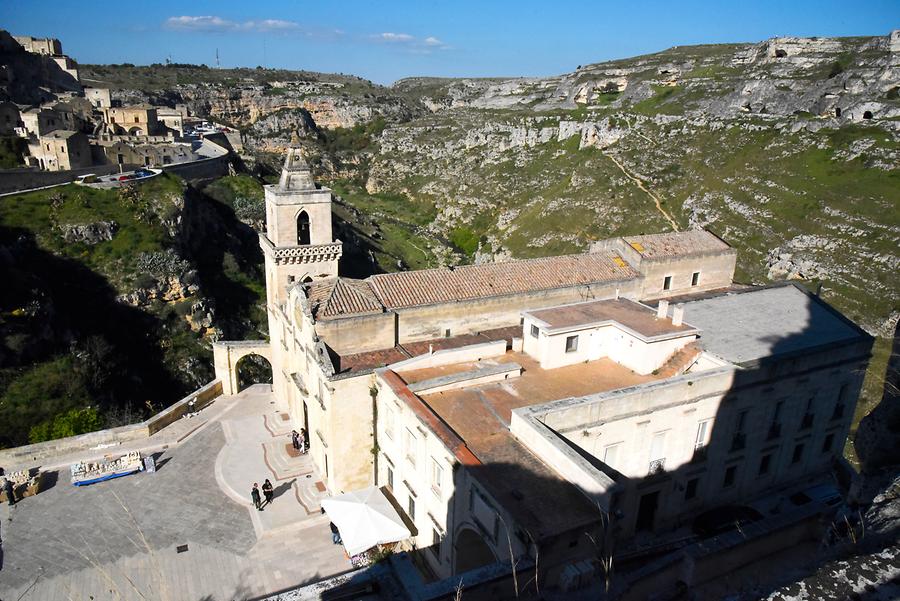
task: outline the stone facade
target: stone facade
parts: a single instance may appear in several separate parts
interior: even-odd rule
[[[77,169],[90,166],[92,162],[90,146],[86,137],[83,133],[67,130],[56,130],[40,137],[29,145],[30,161],[35,162],[41,169],[49,171],[59,171]]]
[[[130,106],[128,107],[109,107],[102,109],[103,119],[109,133],[126,135],[149,136],[163,133],[157,117],[157,108],[148,106]]]

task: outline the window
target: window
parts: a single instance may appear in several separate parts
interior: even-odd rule
[[[616,469],[618,451],[621,445],[617,443],[609,446],[605,447],[604,451],[604,455],[603,462],[614,469]]]
[[[727,466],[724,476],[723,483],[723,488],[727,488],[733,486],[735,481],[736,475],[737,466]]]
[[[650,455],[649,474],[658,473],[664,471],[665,465],[665,455],[666,431],[655,433],[651,441]]]
[[[829,432],[826,436],[823,442],[822,451],[825,454],[831,453],[834,440],[834,434]]]
[[[445,331],[444,336],[448,338],[451,337],[451,329],[447,328],[449,329],[445,329]]]
[[[809,429],[812,427],[814,416],[812,409],[813,404],[815,396],[810,396],[807,401],[806,408],[805,412],[801,421],[800,430],[804,430]]]
[[[784,404],[784,401],[777,401],[773,414],[772,421],[766,439],[771,440],[779,437],[781,433],[781,416]]]
[[[298,214],[297,221],[297,245],[306,245],[310,244],[310,219],[308,214],[306,211],[302,211]]]
[[[804,448],[804,444],[800,443],[800,444],[795,445],[792,456],[791,463],[795,464],[799,463],[802,459]]]
[[[394,439],[394,414],[393,410],[388,406],[385,411],[384,428],[386,436],[390,439]]]
[[[578,334],[573,336],[568,336],[566,339],[565,352],[568,353],[572,352],[576,352],[578,347]]]
[[[137,116],[134,117],[134,122],[137,123],[139,123],[139,117]]]
[[[736,419],[734,435],[732,440],[731,451],[737,451],[743,449],[746,444],[746,438],[745,429],[748,410],[744,410],[739,412]]]
[[[432,491],[439,495],[441,488],[442,474],[443,470],[436,459],[432,458],[431,483]]]
[[[663,290],[669,290],[671,289],[672,281],[672,276],[665,276],[663,286]]]
[[[710,419],[698,422],[698,425],[695,440],[695,450],[699,450],[706,446],[708,440]]]
[[[690,500],[696,497],[699,482],[699,478],[695,477],[687,481],[684,496],[685,500]]]
[[[414,468],[416,464],[417,443],[417,439],[410,429],[406,429],[406,436],[405,444],[406,448],[406,458]]]
[[[387,469],[387,486],[389,490],[393,491],[394,487],[394,473],[392,467],[388,466]]]
[[[762,456],[760,462],[758,473],[760,475],[764,475],[768,473],[770,468],[772,454],[770,453]]]
[[[539,328],[535,325],[532,324],[530,328],[530,335],[535,338],[539,338]]]
[[[411,521],[415,522],[415,511],[416,507],[415,503],[415,499],[411,494],[408,499],[408,515]]]
[[[831,421],[840,420],[843,416],[848,389],[848,384],[845,383],[841,385],[836,403],[832,414]]]
[[[441,536],[439,532],[435,529],[433,529],[432,545],[429,548],[438,560],[440,560],[441,554]]]
[[[692,274],[691,285],[692,286],[696,286],[699,284],[700,272],[695,272]]]
[[[65,148],[64,146],[60,146],[60,152],[64,154],[65,152]]]

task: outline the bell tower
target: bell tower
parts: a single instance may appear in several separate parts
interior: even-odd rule
[[[278,184],[265,186],[266,232],[260,235],[260,243],[265,256],[267,295],[269,307],[285,304],[287,300],[287,289],[295,283],[336,276],[338,272],[338,262],[342,252],[342,243],[332,239],[331,191],[314,183],[308,165],[298,147],[291,147],[288,151]]]

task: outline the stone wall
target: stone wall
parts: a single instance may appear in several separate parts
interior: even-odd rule
[[[119,165],[96,165],[94,166],[66,171],[60,171],[52,172],[29,168],[5,170],[0,170],[0,194],[13,193],[49,186],[58,185],[74,182],[78,176],[87,174],[106,175],[119,172]],[[125,169],[131,169],[136,166],[128,165]]]
[[[29,445],[0,450],[0,465],[5,466],[41,463],[73,453],[94,451],[98,454],[103,454],[107,447],[111,447],[148,438],[181,417],[189,411],[189,403],[195,400],[194,411],[206,405],[222,394],[222,383],[218,380],[214,380],[166,409],[143,422]]]

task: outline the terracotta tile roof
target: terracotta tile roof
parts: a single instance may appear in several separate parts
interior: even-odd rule
[[[714,235],[704,230],[688,230],[690,231],[623,237],[624,241],[641,254],[646,259],[669,257],[688,256],[703,253],[728,250],[730,246]]]
[[[389,309],[481,298],[541,290],[636,278],[639,274],[623,261],[616,262],[618,255],[614,253],[589,253],[458,267],[454,269],[444,268],[374,275],[368,279],[381,302]]]
[[[309,284],[306,291],[313,317],[319,319],[354,314],[382,313],[384,308],[375,295],[367,281],[342,278],[338,277],[315,281]]]

